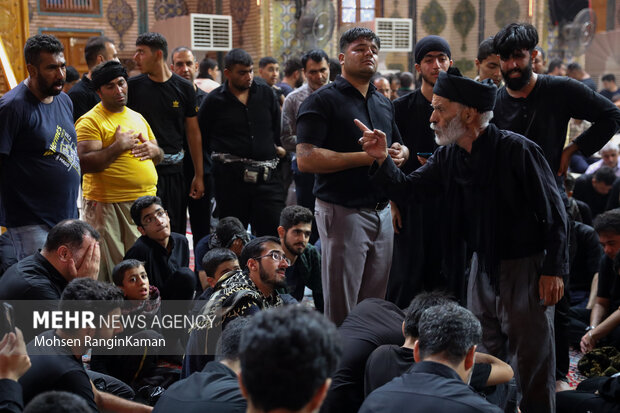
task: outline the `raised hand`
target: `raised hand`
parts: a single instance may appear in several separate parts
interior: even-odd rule
[[[358,119],[354,119],[355,125],[364,133],[358,142],[362,145],[362,149],[370,156],[376,159],[380,164],[388,157],[387,142],[385,133],[377,129],[371,130]]]

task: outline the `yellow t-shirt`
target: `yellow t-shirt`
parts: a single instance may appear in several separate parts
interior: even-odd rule
[[[83,194],[86,199],[109,203],[124,202],[132,201],[142,196],[156,194],[157,174],[154,164],[152,160],[141,161],[131,154],[131,149],[123,153],[102,172],[84,174],[83,181]],[[149,140],[155,139],[152,131],[146,120],[137,112],[125,107],[122,113],[113,113],[106,110],[99,102],[95,107],[78,119],[75,125],[78,142],[93,140],[102,141],[102,148],[106,148],[115,141],[116,126],[121,125],[121,131],[133,130],[144,137],[148,136]]]

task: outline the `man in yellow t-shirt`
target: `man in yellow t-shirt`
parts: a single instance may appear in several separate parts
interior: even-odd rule
[[[78,154],[83,174],[83,219],[100,232],[101,260],[99,280],[111,281],[112,270],[140,235],[132,221],[130,214],[130,208],[134,200],[142,196],[156,194],[157,176],[155,166],[163,157],[163,152],[158,146],[150,126],[140,114],[126,107],[128,86],[127,81],[127,73],[121,64],[115,61],[108,61],[94,68],[91,76],[92,86],[101,99],[100,103],[77,120],[75,124],[78,142]]]

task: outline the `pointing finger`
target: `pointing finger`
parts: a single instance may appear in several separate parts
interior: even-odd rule
[[[362,132],[371,131],[366,125],[357,119],[354,119],[354,122],[355,124]]]

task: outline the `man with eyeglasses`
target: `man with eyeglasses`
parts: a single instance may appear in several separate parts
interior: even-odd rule
[[[282,249],[291,263],[286,272],[287,292],[300,303],[303,299],[305,287],[309,288],[312,292],[315,308],[322,312],[324,304],[321,277],[321,256],[317,249],[309,243],[312,230],[313,213],[307,208],[297,205],[285,207],[280,216],[280,226],[277,228]]]
[[[144,267],[148,275],[150,284],[156,286],[159,290],[163,300],[192,300],[196,284],[196,277],[189,267],[189,247],[187,238],[183,235],[170,231],[170,219],[166,211],[163,207],[161,199],[156,196],[144,196],[137,199],[132,205],[130,210],[131,216],[136,225],[138,230],[142,235],[127,252],[124,259],[136,259],[145,263]]]
[[[206,363],[213,360],[219,335],[229,322],[235,318],[252,315],[264,309],[296,302],[289,294],[279,294],[277,290],[286,288],[286,269],[291,265],[291,261],[287,258],[278,238],[270,236],[263,236],[252,240],[244,247],[239,262],[244,269],[224,274],[217,282],[213,288],[213,292],[200,311],[202,322],[191,331],[183,363],[182,378],[186,377],[194,372],[202,370]]]

